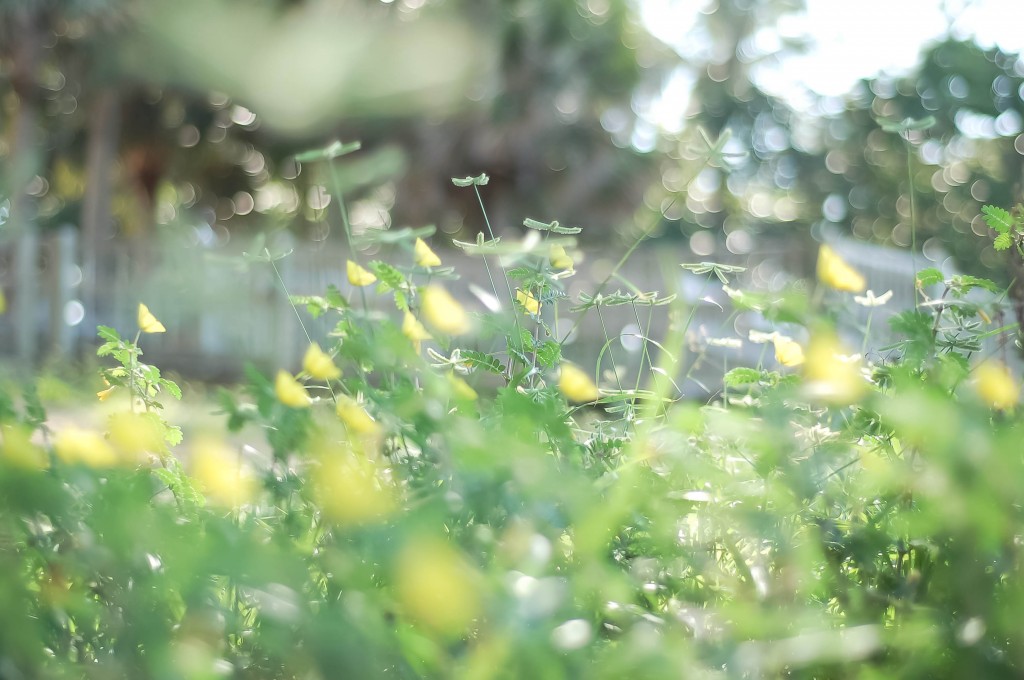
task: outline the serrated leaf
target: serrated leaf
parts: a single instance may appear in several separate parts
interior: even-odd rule
[[[938,268],[927,268],[917,272],[916,279],[918,288],[925,288],[942,283],[945,279],[943,274]]]
[[[1011,215],[1007,210],[991,205],[984,205],[981,210],[987,225],[1001,234],[1007,234],[1013,226],[1014,221]]]
[[[520,280],[536,277],[536,270],[526,267],[516,267],[508,270],[506,273],[510,279]]]
[[[539,364],[546,368],[552,367],[560,361],[561,357],[561,345],[553,340],[547,340],[537,348],[537,359]]]
[[[499,375],[503,373],[504,368],[500,360],[492,355],[482,352],[474,350],[461,350],[460,363],[472,369],[479,368]]]
[[[369,263],[368,267],[378,278],[383,286],[383,291],[392,290],[399,290],[406,286],[406,279],[404,275],[394,267],[384,262],[375,260]]]
[[[731,370],[724,375],[723,380],[724,384],[732,387],[754,383],[759,383],[762,373],[754,368],[740,367]]]
[[[179,445],[183,440],[183,435],[180,427],[176,426],[166,425],[164,432],[164,438],[168,445],[172,447]]]
[[[120,343],[121,338],[117,331],[113,328],[101,325],[97,327],[97,333],[99,337],[112,343]]]
[[[582,232],[582,228],[578,227],[569,227],[559,226],[557,222],[552,224],[551,231],[553,233],[565,235],[573,235],[578,234]]]
[[[1008,250],[1012,244],[1012,236],[1008,233],[1000,233],[994,240],[993,245],[996,251]]]
[[[325,298],[330,305],[336,308],[343,309],[349,306],[347,301],[338,288],[333,284],[328,285]]]
[[[963,295],[975,288],[981,288],[993,293],[1000,293],[1002,290],[996,283],[988,279],[969,275],[956,275],[949,280],[950,288],[954,295],[958,296]]]
[[[180,387],[172,380],[161,378],[159,382],[176,400],[180,400],[182,397],[182,393]]]

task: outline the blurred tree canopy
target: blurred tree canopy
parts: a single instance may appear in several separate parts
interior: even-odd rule
[[[744,258],[769,237],[805,240],[815,226],[846,230],[859,238],[951,254],[963,269],[1017,284],[1015,296],[1024,300],[1024,272],[990,245],[979,212],[984,202],[1011,207],[1020,195],[1024,68],[1019,57],[951,38],[928,47],[914,73],[865,79],[846,99],[822,98],[811,110],[796,110],[782,97],[760,87],[755,70],[804,47],[802,39],[780,35],[776,22],[803,9],[801,0],[720,0],[705,7],[696,25],[693,54],[678,54],[648,34],[628,0],[378,0],[276,0],[259,3],[144,0],[0,1],[0,106],[5,114],[0,147],[4,193],[10,200],[9,244],[24,229],[72,223],[81,228],[87,302],[97,243],[117,235],[127,242],[139,267],[145,267],[151,237],[181,225],[186,233],[201,226],[218,244],[238,235],[297,225],[315,238],[324,238],[324,208],[331,209],[325,169],[295,163],[295,152],[336,139],[363,141],[364,151],[336,165],[357,229],[436,223],[447,232],[476,231],[479,219],[473,197],[453,190],[447,178],[487,172],[489,209],[500,230],[532,217],[586,225],[590,234],[635,233],[650,222],[650,212],[662,213],[660,232],[685,235],[698,256]],[[637,113],[678,68],[693,74],[691,106],[681,133],[657,135],[653,153],[638,150],[633,133],[651,125]],[[878,122],[936,117],[935,127],[901,135],[883,130]],[[711,146],[719,161],[690,184],[691,171]],[[917,216],[912,234],[908,176],[912,178]]]

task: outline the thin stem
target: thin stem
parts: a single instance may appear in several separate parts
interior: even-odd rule
[[[505,269],[501,262],[499,256],[498,263],[504,279],[513,313],[513,319],[517,335],[521,329],[518,316],[515,307],[515,296],[513,292]],[[493,229],[489,220],[478,186],[474,185],[474,192],[478,200],[489,237],[492,241],[496,240]],[[483,255],[484,264],[496,298],[498,297],[497,289],[488,264],[486,255]],[[511,382],[513,371],[514,355],[509,352],[509,359],[507,369],[508,374],[507,379]]]
[[[861,350],[862,357],[866,356],[872,323],[874,312],[874,307],[869,308]]]
[[[474,185],[474,191],[481,209],[483,217],[490,238],[493,242],[495,239],[495,235],[481,197],[478,186]],[[498,262],[505,281],[510,300],[514,302],[514,295],[506,272],[504,267],[501,263],[499,258]]]
[[[288,301],[289,305],[292,309],[305,336],[309,344],[312,345],[313,341],[295,305],[291,303],[291,297],[286,284],[274,261],[270,256],[269,250],[265,248],[265,252],[281,287]],[[329,380],[327,380],[327,386],[331,393],[333,401],[337,402],[337,397]]]
[[[134,348],[130,355],[131,358],[129,374],[129,387],[130,409],[133,414],[135,411],[135,375],[138,365],[138,351],[139,347],[138,343],[142,333],[141,328],[136,334],[132,344]]]
[[[622,388],[612,346],[611,340],[608,333],[600,306],[598,306],[598,314],[605,340],[608,344],[608,351],[618,389],[621,393]]]
[[[914,290],[915,310],[919,305],[916,282],[917,271],[916,258],[916,203],[913,179],[911,147],[908,133],[904,133],[904,139],[907,161],[908,188],[910,199],[911,235],[912,239],[911,248],[912,280],[914,283]]]

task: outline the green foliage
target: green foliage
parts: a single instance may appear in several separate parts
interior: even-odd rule
[[[1020,672],[1019,490],[1024,481],[1019,383],[994,359],[977,360],[986,343],[1016,326],[992,327],[989,312],[1003,313],[1001,287],[983,278],[924,270],[917,274],[919,305],[889,318],[898,342],[853,356],[831,327],[838,313],[802,288],[753,292],[724,286],[736,313],[758,312],[773,330],[728,341],[766,342],[762,361],[724,371],[721,393],[702,405],[684,397],[684,353],[693,316],[674,293],[599,290],[580,294],[571,322],[619,308],[665,315],[668,333],[657,340],[638,332],[645,371],[634,385],[624,385],[608,334],[595,371],[574,366],[555,329],[571,269],[554,269],[543,250],[492,241],[479,253],[540,304],[532,311],[492,289],[506,310],[470,315],[457,301],[429,304],[432,271],[371,262],[378,287],[287,298],[334,328],[329,348],[308,353],[298,377],[281,370],[273,379],[249,365],[244,389],[219,393],[225,433],[183,434],[160,417],[162,395],[181,396],[178,387],[140,359],[139,336],[128,342],[114,328],[99,328],[106,402],[129,398],[111,414],[104,435],[65,428],[50,434],[40,399],[26,391],[22,407],[0,393],[0,632],[0,668],[23,677],[216,677],[223,669],[250,678],[367,677],[521,677],[678,677],[682,667],[693,677],[949,677],[971,672],[1010,677]],[[745,273],[738,267],[699,262],[683,268],[725,285]],[[395,295],[399,314],[370,311],[368,295]],[[506,271],[499,253],[518,262]]]

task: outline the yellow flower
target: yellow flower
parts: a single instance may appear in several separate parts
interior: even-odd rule
[[[978,365],[975,370],[974,387],[981,399],[992,408],[1002,410],[1008,410],[1014,407],[1019,401],[1020,386],[1011,374],[1008,368],[997,360],[987,360]]]
[[[559,245],[554,245],[550,247],[549,258],[549,262],[553,268],[561,270],[568,270],[572,269],[574,265],[574,261],[566,252],[563,246]]]
[[[0,290],[0,314],[5,314],[7,307],[7,302],[6,297],[1,287]]]
[[[31,441],[31,433],[28,428],[17,425],[5,424],[0,429],[3,435],[3,444],[0,450],[0,457],[15,466],[27,470],[40,470],[47,469],[50,463],[45,451]]]
[[[348,447],[323,451],[318,454],[319,462],[310,473],[313,493],[325,516],[333,522],[342,525],[357,525],[378,521],[394,511],[397,505],[396,493],[380,466],[368,457],[357,454]]]
[[[305,387],[286,371],[281,370],[276,374],[275,385],[275,393],[279,401],[288,406],[294,408],[304,408],[310,406],[310,399]]]
[[[101,402],[106,401],[115,390],[117,386],[110,386],[105,389],[97,392],[96,395]]]
[[[530,314],[535,315],[539,313],[540,307],[540,302],[530,293],[517,288],[516,293],[516,299],[525,309]]]
[[[843,260],[827,245],[821,245],[817,263],[817,275],[819,280],[826,285],[841,291],[854,292],[861,292],[866,288],[866,282],[862,275]]]
[[[145,304],[140,303],[138,307],[137,319],[140,330],[144,333],[163,333],[167,330],[162,323],[153,315]]]
[[[314,379],[323,380],[339,379],[342,374],[341,370],[334,364],[330,356],[321,349],[318,344],[312,343],[305,354],[303,361],[303,370]]]
[[[109,467],[118,464],[118,458],[114,450],[104,438],[97,432],[70,427],[57,434],[54,443],[54,449],[58,457],[67,464],[84,464],[91,467]]]
[[[470,322],[467,314],[460,303],[455,300],[440,284],[431,284],[422,292],[422,313],[430,326],[448,335],[460,335],[470,331]]]
[[[239,455],[222,442],[215,439],[201,438],[193,446],[190,466],[192,475],[209,501],[215,505],[227,508],[232,508],[251,503],[256,496],[259,486],[258,481],[250,468],[241,460]]]
[[[847,357],[843,356],[843,349],[834,335],[827,333],[814,336],[809,344],[804,371],[807,389],[811,395],[835,404],[849,404],[859,400],[866,390],[866,383],[860,372],[860,356]]]
[[[449,373],[448,377],[454,393],[457,398],[463,401],[473,401],[478,398],[478,394],[462,377],[458,376],[453,373]]]
[[[380,433],[380,425],[372,418],[358,401],[344,394],[337,395],[336,412],[338,416],[350,432],[361,435],[372,436]]]
[[[403,611],[412,619],[442,635],[463,636],[480,610],[479,575],[460,553],[446,542],[435,539],[415,538],[404,547],[398,556],[395,577],[395,593]]]
[[[406,311],[403,318],[402,331],[404,335],[410,339],[418,352],[421,346],[421,341],[432,339],[432,337],[422,324],[415,316],[408,311]]]
[[[159,454],[167,450],[167,445],[163,435],[163,426],[154,414],[131,413],[126,411],[113,414],[108,418],[108,433],[109,441],[121,455],[122,461],[136,463],[147,453]]]
[[[562,363],[558,384],[559,389],[566,398],[575,402],[591,402],[601,398],[598,388],[585,372],[572,364]]]
[[[377,279],[375,275],[352,260],[348,260],[346,265],[347,271],[347,277],[350,284],[357,287],[363,287],[373,284]]]
[[[441,260],[422,238],[417,238],[414,245],[414,259],[416,264],[421,267],[437,267],[442,264]]]
[[[789,367],[797,366],[803,363],[805,359],[802,347],[798,343],[787,337],[778,335],[773,339],[775,351],[775,357],[779,364]]]

